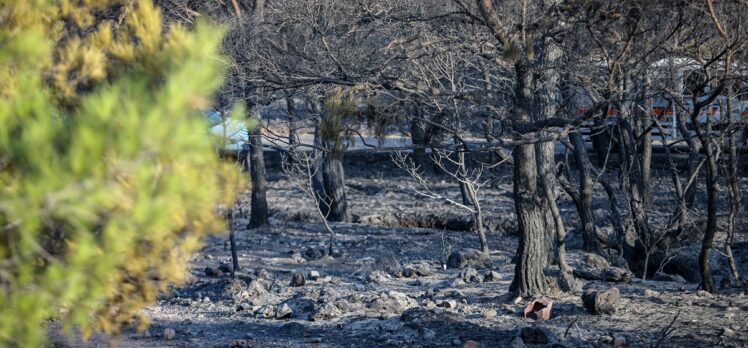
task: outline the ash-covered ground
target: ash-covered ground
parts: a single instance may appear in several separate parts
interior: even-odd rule
[[[610,347],[667,347],[748,346],[748,296],[744,288],[721,289],[714,295],[699,291],[686,270],[681,275],[659,274],[656,279],[643,281],[630,275],[619,262],[580,251],[581,241],[574,229],[578,223],[573,203],[563,195],[558,202],[571,235],[567,244],[569,263],[578,275],[597,275],[608,281],[580,279],[581,291],[561,293],[548,298],[553,301],[550,320],[533,320],[522,317],[528,300],[516,301],[507,294],[514,270],[512,259],[518,243],[510,171],[500,172],[493,185],[482,190],[480,199],[485,210],[491,254],[487,258],[475,259],[468,249],[478,247],[478,235],[464,230],[469,228],[469,214],[454,206],[416,196],[410,186],[411,180],[384,157],[349,159],[346,164],[347,195],[356,223],[332,225],[337,234],[334,255],[326,255],[327,234],[315,214],[311,202],[282,175],[278,167],[270,163],[268,201],[272,213],[271,226],[247,231],[245,219],[235,220],[241,271],[232,279],[227,272],[230,262],[228,235],[210,238],[191,264],[188,284],[177,288],[144,311],[152,323],[146,332],[127,331],[116,343],[122,347],[512,347],[532,346]],[[583,291],[617,289],[620,297],[612,314],[590,314],[581,300]],[[671,186],[667,173],[657,173],[653,185],[655,201],[652,220],[667,219],[672,206]],[[748,270],[748,228],[743,214],[735,251],[744,275]],[[698,242],[674,252],[673,262],[694,263]],[[55,346],[99,346],[107,340],[98,336],[87,343],[56,336]],[[607,200],[601,191],[596,198],[598,226],[607,226]],[[434,187],[459,198],[457,185],[445,178],[434,178]],[[727,273],[726,258],[716,251],[713,266],[718,282]],[[454,252],[462,256],[457,263],[462,267],[447,268],[448,256]],[[716,245],[720,247],[724,236],[720,234]]]

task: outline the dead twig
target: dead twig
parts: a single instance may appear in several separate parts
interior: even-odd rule
[[[656,344],[649,346],[652,348],[656,348],[660,346],[666,337],[670,335],[674,330],[672,328],[674,324],[679,316],[681,312],[679,310],[671,321],[661,332],[660,337],[656,343]]]

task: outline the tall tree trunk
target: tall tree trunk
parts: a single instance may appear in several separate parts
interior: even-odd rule
[[[297,133],[296,122],[297,120],[296,109],[294,101],[293,96],[287,95],[285,99],[286,100],[288,117],[288,123],[289,127],[288,132],[288,138],[289,148],[292,155],[290,160],[293,160],[293,156],[299,144],[299,138]]]
[[[514,278],[510,287],[518,296],[527,297],[546,294],[548,284],[544,271],[546,267],[550,265],[550,259],[548,255],[547,226],[545,225],[544,202],[538,189],[537,167],[535,157],[535,145],[520,145],[513,152],[514,167],[513,171],[515,208],[518,220],[518,228],[520,235],[520,241],[517,251],[518,258],[515,268]]]
[[[542,295],[547,292],[548,281],[544,272],[545,268],[550,265],[554,255],[555,245],[548,240],[549,228],[546,224],[545,206],[547,207],[543,192],[538,187],[538,165],[536,157],[536,145],[531,144],[517,146],[513,152],[513,176],[515,209],[518,220],[518,229],[520,236],[520,241],[517,252],[518,258],[515,268],[515,274],[510,290],[523,297]],[[521,127],[531,121],[533,96],[532,87],[534,83],[533,73],[530,68],[530,62],[526,60],[519,60],[515,65],[516,72],[514,105],[517,115],[515,126]]]
[[[648,219],[648,215],[645,208],[643,193],[643,184],[641,174],[641,163],[636,150],[632,126],[628,117],[622,117],[619,129],[621,142],[619,146],[622,160],[622,170],[626,170],[622,175],[622,181],[628,193],[628,202],[636,233],[639,239],[645,248],[644,252],[645,258],[641,259],[641,251],[638,251],[632,255],[626,257],[630,267],[635,271],[641,271],[642,278],[646,278],[648,270],[648,257],[649,253],[654,246],[654,242]],[[640,244],[636,243],[635,246]]]
[[[587,155],[585,143],[582,135],[577,132],[569,134],[569,138],[574,150],[574,156],[579,176],[579,189],[578,193],[579,199],[575,201],[582,226],[582,234],[584,246],[584,250],[590,252],[599,252],[601,248],[600,242],[597,237],[595,221],[592,206],[592,201],[594,182],[592,177],[590,160]]]
[[[710,259],[714,238],[717,228],[717,202],[719,198],[718,173],[717,155],[718,149],[716,144],[713,144],[711,134],[712,126],[711,117],[707,117],[707,122],[703,126],[699,123],[698,118],[701,108],[711,104],[718,94],[721,89],[717,89],[710,97],[703,101],[699,102],[694,99],[694,109],[691,113],[691,120],[705,154],[706,164],[707,214],[706,230],[703,237],[701,251],[699,257],[699,266],[702,279],[701,288],[709,292],[714,292],[715,289],[714,282],[710,267]]]
[[[249,139],[250,151],[249,170],[251,183],[252,187],[250,220],[248,228],[255,228],[263,226],[268,223],[268,208],[266,198],[266,174],[264,160],[264,151],[262,143],[261,128],[261,124],[260,123],[251,131]],[[254,117],[259,120],[259,112],[255,112]]]
[[[732,85],[728,89],[726,106],[729,116],[727,129],[728,135],[728,143],[729,159],[726,170],[727,186],[730,199],[730,205],[728,217],[726,238],[725,243],[725,251],[731,276],[736,285],[740,283],[740,276],[732,249],[732,245],[735,238],[737,217],[741,210],[741,198],[740,189],[738,185],[738,164],[739,160],[738,155],[736,133],[738,130],[734,123],[733,116],[732,99],[734,95]],[[738,110],[737,118],[740,115]],[[723,111],[722,115],[726,115]]]
[[[324,157],[322,165],[322,177],[325,196],[323,203],[323,212],[327,217],[327,221],[338,222],[351,222],[351,217],[347,205],[347,200],[344,183],[343,152],[334,150],[327,153]]]

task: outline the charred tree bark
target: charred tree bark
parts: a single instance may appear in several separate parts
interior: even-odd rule
[[[347,205],[347,200],[344,182],[343,155],[343,151],[330,151],[324,157],[322,165],[322,178],[325,197],[321,207],[328,221],[337,222],[351,222],[351,217]]]
[[[263,226],[268,223],[268,208],[266,198],[266,192],[267,188],[266,181],[266,173],[264,161],[264,149],[262,143],[261,126],[259,123],[251,132],[249,138],[250,152],[249,167],[250,178],[252,187],[250,220],[248,228],[255,228]],[[259,112],[254,116],[259,120]]]
[[[545,225],[544,202],[538,189],[537,167],[535,157],[535,145],[523,145],[518,147],[513,151],[514,167],[513,173],[514,181],[514,192],[515,208],[518,220],[518,228],[520,235],[520,241],[517,251],[518,258],[515,268],[514,279],[509,289],[524,297],[546,294],[548,283],[543,270],[551,264],[548,255],[547,226]]]
[[[574,158],[576,163],[579,176],[579,183],[578,198],[575,202],[582,227],[582,234],[584,246],[584,250],[590,252],[599,252],[601,248],[600,242],[597,237],[596,227],[593,213],[592,204],[594,182],[592,178],[591,165],[587,155],[585,143],[582,135],[577,132],[569,134],[569,138],[574,150]]]

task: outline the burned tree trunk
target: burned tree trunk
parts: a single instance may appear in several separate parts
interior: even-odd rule
[[[513,152],[514,168],[513,172],[515,208],[518,221],[518,228],[520,235],[520,241],[517,251],[518,258],[515,268],[514,279],[509,289],[524,297],[546,294],[548,284],[544,271],[546,267],[550,265],[550,259],[548,253],[547,227],[545,223],[544,202],[538,188],[537,167],[535,157],[535,145],[523,145],[516,148]]]
[[[248,228],[255,228],[263,226],[268,223],[268,208],[266,198],[266,174],[264,160],[264,149],[262,143],[261,126],[258,121],[258,125],[250,132],[249,142],[250,148],[249,171],[252,188],[251,197],[251,205],[250,220]],[[255,112],[255,118],[259,121],[259,112]]]
[[[591,165],[586,152],[586,148],[584,140],[580,132],[570,133],[569,138],[574,150],[574,156],[579,175],[579,181],[578,200],[575,200],[576,207],[579,215],[582,227],[582,234],[585,251],[594,252],[599,252],[601,248],[600,242],[597,237],[596,228],[592,206],[592,199],[594,182],[592,178]]]
[[[325,154],[322,164],[322,182],[325,196],[321,206],[323,212],[327,217],[327,221],[338,222],[350,222],[351,218],[347,206],[347,200],[344,183],[343,152],[334,150]]]

